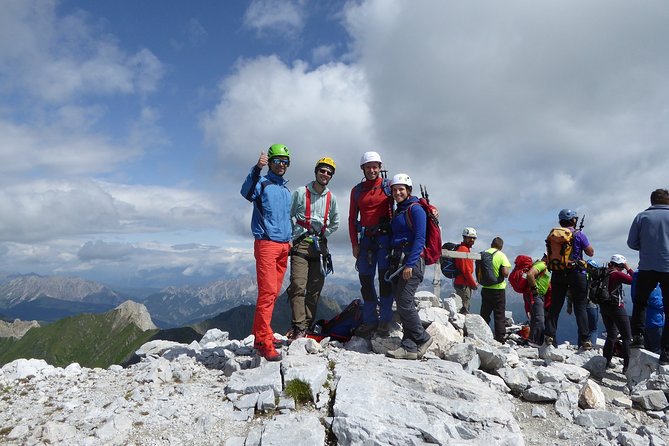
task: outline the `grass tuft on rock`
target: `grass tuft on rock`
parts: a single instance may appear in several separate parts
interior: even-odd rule
[[[285,384],[284,394],[294,399],[296,403],[300,404],[304,404],[308,402],[312,401],[312,397],[311,390],[308,384],[298,379],[293,380],[289,381]]]

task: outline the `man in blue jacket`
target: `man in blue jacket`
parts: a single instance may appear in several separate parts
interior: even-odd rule
[[[649,296],[658,283],[662,291],[665,321],[669,315],[669,191],[665,189],[656,189],[650,196],[651,206],[636,216],[630,228],[627,243],[630,249],[639,250],[639,269],[636,286],[636,298],[634,302],[631,323],[633,339],[631,348],[643,348],[646,313]],[[660,365],[669,365],[669,327],[665,323],[661,339],[661,351],[659,361]]]
[[[283,177],[290,164],[290,153],[287,147],[281,144],[273,144],[266,154],[262,151],[257,163],[253,166],[242,186],[241,194],[254,205],[251,223],[251,228],[254,238],[254,254],[256,261],[256,267],[258,294],[252,332],[255,338],[254,346],[262,357],[270,361],[281,361],[281,355],[274,346],[274,333],[270,325],[275,302],[280,292],[288,261],[292,229],[290,216],[291,194],[286,185],[287,181]],[[269,172],[261,178],[261,170],[269,163]]]

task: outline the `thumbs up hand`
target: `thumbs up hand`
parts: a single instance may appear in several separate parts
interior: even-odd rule
[[[261,169],[264,167],[268,164],[268,158],[264,151],[261,151],[261,153],[257,163],[257,167]]]

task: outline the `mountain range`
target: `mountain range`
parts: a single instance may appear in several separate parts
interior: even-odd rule
[[[221,313],[243,305],[251,306],[255,304],[257,286],[254,276],[243,276],[233,279],[217,281],[200,286],[168,287],[158,292],[144,296],[127,294],[98,283],[74,277],[54,276],[43,276],[33,274],[8,278],[4,283],[0,283],[0,311],[6,319],[36,320],[49,323],[70,316],[83,313],[100,313],[107,312],[126,300],[132,300],[146,306],[155,324],[162,328],[174,328],[192,324],[215,317]],[[327,280],[322,296],[345,306],[359,294],[357,281],[341,280]],[[285,295],[278,300],[286,299]]]

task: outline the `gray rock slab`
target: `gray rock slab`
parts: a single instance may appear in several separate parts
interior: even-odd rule
[[[229,333],[220,330],[220,329],[215,328],[207,331],[203,336],[199,343],[204,346],[206,344],[211,342],[212,343],[220,344],[223,343],[229,339]]]
[[[434,307],[430,307],[422,309],[417,313],[420,319],[424,326],[428,326],[434,322],[438,322],[444,325],[450,325],[450,314],[448,310],[442,308]]]
[[[631,400],[638,406],[647,411],[660,410],[666,409],[669,404],[666,396],[664,392],[660,390],[646,390],[642,391],[636,392],[631,395]]]
[[[280,369],[280,363],[276,362],[266,362],[259,367],[245,370],[241,370],[232,374],[225,389],[226,393],[237,393],[242,394],[255,393],[259,393],[265,390],[272,389],[278,395],[282,389],[282,379]]]
[[[309,338],[302,338],[292,341],[288,349],[288,355],[295,356],[302,355],[302,356],[316,353],[322,351],[322,347],[316,340]]]
[[[256,406],[257,410],[262,411],[272,411],[276,409],[275,396],[273,390],[268,390],[261,392],[258,396],[258,398]]]
[[[328,362],[326,358],[317,356],[299,356],[293,357],[289,356],[282,361],[281,368],[284,384],[296,379],[308,384],[311,391],[313,402],[319,401],[317,397],[328,377]]]
[[[495,343],[493,334],[490,327],[480,315],[470,313],[465,316],[464,331],[466,337],[477,339],[489,344]]]
[[[427,329],[428,334],[432,337],[433,341],[428,351],[434,353],[437,357],[444,358],[444,354],[452,344],[457,344],[463,342],[463,336],[454,326],[446,321],[446,324],[438,322],[433,322]]]
[[[631,349],[628,368],[626,373],[628,389],[631,389],[638,384],[648,379],[658,368],[659,355],[650,352],[644,349]]]
[[[474,370],[473,375],[477,377],[489,385],[493,388],[498,390],[504,393],[508,393],[512,391],[506,384],[503,379],[498,376],[487,373],[481,370]]]
[[[497,374],[501,377],[513,393],[521,394],[526,389],[530,386],[528,372],[522,367],[513,368],[509,367],[505,367],[497,370]]]
[[[447,350],[443,352],[443,358],[448,361],[460,364],[465,371],[469,373],[472,373],[480,367],[480,360],[475,346],[467,341],[465,343],[451,344]]]
[[[234,407],[240,410],[250,409],[254,409],[256,407],[260,393],[250,393],[248,394],[244,394],[234,401]]]
[[[370,340],[362,338],[357,336],[353,336],[349,341],[344,344],[344,349],[360,353],[368,353],[372,351],[372,346]]]
[[[558,392],[554,389],[540,384],[529,387],[522,392],[522,396],[525,400],[533,402],[552,402],[556,401],[558,397]]]
[[[507,365],[506,356],[501,350],[492,345],[478,341],[473,343],[475,347],[480,360],[480,368],[485,371],[492,372]]]
[[[575,417],[575,423],[584,427],[593,427],[599,429],[603,429],[608,427],[621,425],[624,421],[617,415],[605,410],[588,409],[583,411]]]
[[[291,414],[284,415],[278,415],[264,424],[261,442],[262,446],[308,446],[321,445],[325,444],[325,428],[316,416],[312,415]]]
[[[361,363],[359,357],[347,352],[342,352],[338,355],[335,373],[339,379],[336,390],[336,399],[333,407],[334,417],[332,429],[339,445],[364,444],[455,444],[475,441],[479,443],[521,445],[523,440],[519,427],[512,414],[514,405],[503,395],[487,386],[482,386],[480,380],[462,370],[459,364],[441,360],[419,361],[394,360],[374,355],[367,356],[366,364]]]
[[[578,411],[579,390],[576,386],[572,386],[559,392],[557,401],[555,403],[555,407],[556,413],[562,417],[572,422]]]
[[[575,365],[562,363],[558,362],[553,362],[548,366],[552,369],[563,373],[567,379],[573,382],[578,383],[582,383],[586,381],[590,376],[590,372],[580,367]]]

